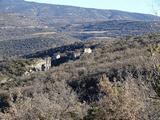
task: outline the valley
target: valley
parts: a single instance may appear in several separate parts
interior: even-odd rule
[[[87,8],[42,3],[30,2],[22,0],[0,0],[0,120],[159,120],[160,118],[160,21],[160,17],[148,14],[134,13],[122,11]]]

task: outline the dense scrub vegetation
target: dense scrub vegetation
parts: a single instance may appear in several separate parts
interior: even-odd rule
[[[150,36],[135,37],[133,38],[109,41],[103,41],[85,42],[83,46],[89,46],[87,47],[95,46],[91,54],[82,54],[79,59],[73,61],[71,60],[58,66],[51,68],[50,71],[33,73],[28,76],[20,76],[11,81],[7,81],[4,83],[0,84],[0,118],[9,119],[27,120],[30,119],[46,119],[51,120],[55,119],[68,120],[136,120],[155,120],[159,119],[160,103],[160,89],[159,84],[160,72],[159,67],[160,63],[159,54],[159,35],[148,35]],[[47,54],[51,52],[44,52],[43,55]],[[54,50],[60,50],[59,48]]]
[[[131,13],[122,11],[110,10],[104,10],[92,9],[82,8],[70,6],[54,5],[39,3],[29,2],[22,0],[0,0],[0,14],[1,18],[0,27],[0,41],[18,39],[33,38],[37,35],[48,35],[54,33],[60,32],[64,33],[65,32],[69,35],[71,35],[81,39],[82,40],[92,37],[110,37],[130,35],[141,35],[145,33],[155,32],[159,32],[159,22],[155,21],[160,19],[159,17],[151,15],[145,14]],[[155,22],[148,22],[153,21]]]

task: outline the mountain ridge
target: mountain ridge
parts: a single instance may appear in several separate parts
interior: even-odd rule
[[[98,10],[102,10],[115,11],[116,12],[117,11],[130,13],[135,14],[139,14],[148,15],[155,16],[157,15],[146,13],[137,12],[129,11],[121,10],[117,9],[113,9],[101,8],[87,7],[82,6],[68,5],[59,4],[49,3],[38,2],[23,0],[18,0],[21,1],[33,3],[43,4],[50,5],[59,6],[72,7],[78,8],[91,9]],[[158,15],[157,17],[159,17]]]
[[[72,22],[73,23],[82,22],[97,21],[116,20],[146,20],[144,21],[153,20],[157,20],[160,18],[159,17],[152,15],[148,14],[136,13],[122,11],[116,10],[99,9],[91,8],[77,7],[73,6],[59,5],[42,3],[30,2],[21,0],[17,0],[15,1],[11,0],[7,1],[1,0],[0,3],[1,3],[0,7],[0,13],[17,13],[28,16],[36,17],[40,22],[45,21],[45,22],[53,24],[54,23],[68,23]],[[46,22],[44,19],[44,18],[48,20]],[[54,19],[54,21],[52,20],[50,19]]]

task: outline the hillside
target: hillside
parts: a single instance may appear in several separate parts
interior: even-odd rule
[[[160,21],[160,17],[147,14],[133,13],[114,10],[107,10],[58,5],[30,2],[22,0],[0,0],[0,120],[160,120]]]
[[[98,22],[104,21],[108,21],[117,20],[118,23],[114,23],[115,21],[112,22],[115,24],[114,27],[110,26],[111,28],[115,27],[116,24],[119,24],[118,20],[141,21],[152,21],[159,20],[159,17],[151,15],[135,13],[132,13],[114,10],[105,10],[97,9],[85,8],[69,6],[58,5],[29,2],[21,0],[1,0],[0,3],[0,41],[5,40],[11,40],[19,38],[26,38],[29,36],[33,36],[34,38],[34,34],[38,33],[49,32],[62,32],[66,31],[66,26],[75,25],[79,24],[83,26],[84,24],[88,24],[88,22],[93,22],[97,24],[102,24]],[[112,36],[116,33],[111,31],[109,31],[110,33],[106,35],[107,36]],[[80,28],[79,32],[83,27],[80,27]],[[104,28],[99,28],[102,29]]]
[[[95,22],[91,22],[80,24],[73,24],[67,25],[62,28],[63,30],[64,31],[68,33],[74,37],[78,38],[82,40],[90,39],[91,40],[97,38],[101,38],[110,37],[114,38],[119,37],[138,36],[145,35],[153,33],[159,33],[160,31],[160,22],[158,21],[137,21],[119,20],[113,20],[111,21]]]
[[[37,18],[34,20],[38,20],[38,22],[45,24],[62,23],[69,23],[82,22],[97,21],[116,20],[145,20],[147,21],[156,20],[159,18],[158,17],[151,15],[135,13],[131,13],[127,12],[112,10],[106,10],[92,9],[76,7],[68,6],[57,5],[47,4],[43,4],[31,2],[27,2],[22,0],[1,0],[0,3],[0,13],[17,13],[24,16],[28,17]]]
[[[38,34],[38,33],[33,36],[28,36],[25,38],[19,38],[11,40],[4,41],[0,41],[0,59],[3,59],[9,57],[20,56],[29,54],[34,53],[38,51],[46,50],[50,48],[58,47],[63,45],[70,44],[76,42],[80,42],[80,40],[72,37],[65,34],[60,34],[56,33],[52,34],[44,32],[43,34]]]
[[[132,37],[128,39],[121,39],[100,41],[89,41],[82,43],[77,43],[61,47],[55,48],[28,55],[28,59],[21,58],[14,60],[4,61],[0,63],[1,73],[0,96],[1,99],[0,104],[0,119],[7,119],[14,118],[19,120],[38,119],[46,119],[77,120],[111,120],[115,119],[120,120],[158,120],[160,115],[160,93],[159,82],[160,74],[159,66],[160,64],[159,59],[160,35],[157,35],[137,37]],[[41,71],[29,74],[30,75],[24,75],[27,65],[32,64],[31,60],[39,57],[43,57],[47,56],[54,57],[54,54],[60,54],[61,56],[65,56],[75,52],[79,52],[80,50],[82,53],[78,59],[71,59],[57,66],[53,65],[51,69],[45,72]],[[83,53],[84,48],[91,48],[93,53]]]

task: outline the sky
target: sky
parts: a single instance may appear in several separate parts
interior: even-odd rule
[[[67,5],[83,7],[90,8],[107,9],[112,9],[125,11],[132,12],[143,13],[150,14],[159,15],[160,5],[159,8],[157,7],[158,3],[156,2],[160,1],[160,0],[25,0],[27,1],[31,1],[43,3],[57,4],[60,5]]]

